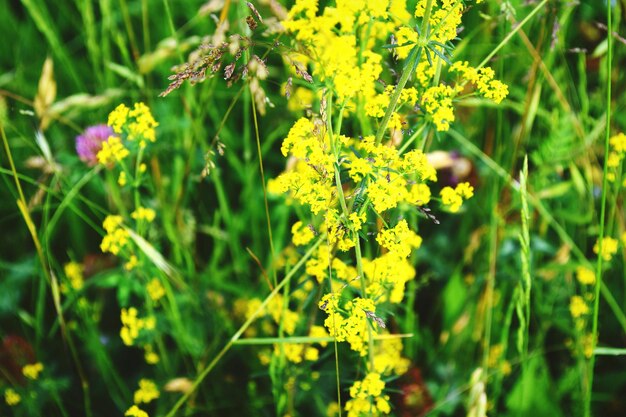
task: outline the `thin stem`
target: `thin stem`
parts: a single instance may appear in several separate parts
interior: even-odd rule
[[[544,0],[536,6],[511,32],[490,52],[476,68],[479,69],[486,65],[491,59],[502,47],[506,45],[509,41],[536,13],[546,4],[548,0]]]
[[[421,47],[416,46],[410,52],[400,79],[393,94],[390,98],[390,101],[382,121],[376,133],[376,145],[381,143],[385,132],[390,119],[397,106],[397,103],[402,92],[412,72],[416,62],[418,62],[421,55]]]
[[[587,383],[584,401],[584,417],[591,417],[591,399],[593,386],[595,359],[595,348],[597,344],[598,334],[599,301],[600,291],[602,284],[602,265],[603,259],[602,254],[605,231],[605,222],[607,198],[608,180],[608,171],[609,143],[611,127],[611,97],[612,93],[611,86],[612,54],[612,10],[611,1],[607,0],[607,46],[606,69],[607,78],[606,83],[606,119],[604,149],[604,155],[603,178],[601,204],[598,245],[598,255],[596,265],[596,275],[594,304],[593,308],[592,343],[592,354],[588,364],[587,373]]]
[[[259,129],[257,115],[255,100],[253,98],[251,101],[257,149],[262,186],[266,219],[268,232],[271,257],[272,261],[275,259],[275,251],[274,247],[271,223],[265,178],[264,169],[263,158],[261,149]],[[277,283],[276,268],[272,268],[273,283],[275,287]]]

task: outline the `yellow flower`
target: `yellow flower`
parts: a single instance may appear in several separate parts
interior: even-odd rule
[[[126,416],[133,417],[149,417],[149,415],[144,411],[137,407],[137,405],[133,405],[126,411],[124,415]]]
[[[303,222],[299,221],[293,224],[291,230],[292,236],[292,241],[296,246],[300,246],[305,245],[313,239],[315,235],[314,231],[308,225],[304,227]]]
[[[141,379],[139,382],[139,388],[134,394],[134,404],[149,403],[155,399],[159,397],[159,391],[156,385],[152,380],[146,379]]]
[[[70,286],[75,290],[80,290],[83,285],[83,277],[84,265],[74,262],[70,262],[64,265],[64,271],[66,276],[70,282]]]
[[[570,301],[570,305],[569,307],[572,317],[577,318],[589,313],[589,308],[581,296],[576,295],[571,297]]]
[[[4,394],[5,398],[5,402],[10,406],[14,406],[20,403],[21,401],[21,397],[14,389],[10,388],[9,388],[5,390]]]
[[[581,284],[586,285],[591,285],[595,283],[595,273],[590,269],[586,267],[582,266],[578,266],[576,270],[576,275],[577,279]]]
[[[156,142],[156,135],[155,128],[159,125],[153,117],[149,108],[144,103],[140,102],[134,105],[133,109],[129,113],[129,118],[133,118],[135,120],[128,122],[128,140],[133,141],[139,139],[139,144],[142,148],[146,146],[146,141],[152,142]]]
[[[153,278],[146,286],[148,293],[153,302],[158,302],[165,294],[165,289],[161,283],[157,278]]]
[[[410,229],[405,219],[399,221],[394,228],[384,230],[377,234],[376,240],[380,245],[396,255],[401,259],[409,257],[413,248],[419,248],[422,242],[422,238]]]
[[[602,241],[602,250],[601,257],[606,261],[611,261],[612,257],[617,251],[618,241],[610,237],[605,237]],[[600,249],[598,240],[593,247],[593,253],[599,254]]]
[[[140,330],[153,330],[156,325],[156,321],[154,317],[139,318],[137,309],[133,306],[128,309],[121,309],[121,317],[122,327],[120,331],[120,337],[125,345],[130,346],[134,344],[135,339],[138,339]]]
[[[160,361],[159,355],[154,352],[152,347],[151,345],[147,345],[145,346],[144,347],[144,358],[147,364],[152,365],[156,364]]]
[[[145,220],[149,223],[153,221],[155,219],[156,215],[156,214],[154,210],[150,208],[138,207],[136,210],[131,213],[131,217],[136,220]]]
[[[134,269],[138,264],[138,260],[136,256],[135,255],[131,255],[129,258],[129,260],[124,264],[124,268],[126,271],[130,271]]]
[[[127,244],[129,237],[129,233],[124,229],[120,228],[104,236],[102,241],[100,247],[103,253],[109,252],[115,255],[119,254],[120,250]]]
[[[378,373],[369,372],[362,381],[356,381],[350,389],[350,395],[351,399],[347,402],[345,407],[348,417],[358,417],[362,415],[374,415],[387,414],[391,411],[389,403],[389,396],[382,394],[385,384]]]
[[[447,207],[449,211],[453,213],[458,212],[462,204],[462,197],[456,193],[456,192],[451,186],[445,186],[440,192],[441,199],[443,204]]]
[[[109,165],[122,160],[129,155],[129,151],[122,143],[120,138],[116,136],[110,136],[108,140],[102,143],[102,148],[97,154],[97,158],[99,163],[103,165]]]
[[[615,152],[622,153],[626,152],[626,136],[624,133],[620,133],[608,139],[612,148]]]
[[[119,186],[124,187],[127,183],[127,176],[125,171],[121,171],[118,177],[118,185],[121,185]]]
[[[27,365],[26,365],[22,368],[22,372],[24,376],[30,379],[34,380],[38,379],[39,375],[43,370],[44,369],[43,365],[39,362],[36,363]]]
[[[119,104],[109,115],[107,124],[112,127],[115,132],[119,134],[122,133],[122,126],[126,123],[130,109],[123,104]]]

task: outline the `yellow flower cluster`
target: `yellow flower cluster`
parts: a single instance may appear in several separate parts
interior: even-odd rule
[[[379,303],[387,301],[396,304],[401,302],[404,297],[405,285],[409,281],[415,278],[415,270],[408,260],[400,258],[396,255],[390,252],[373,260],[363,259],[363,269],[368,282],[367,289],[367,293],[369,297],[376,299]]]
[[[595,274],[592,270],[588,268],[583,266],[579,266],[576,270],[576,277],[579,282],[584,285],[593,285],[595,282]]]
[[[83,276],[84,267],[82,264],[74,262],[70,262],[66,264],[65,263],[64,268],[65,275],[72,290],[80,290],[83,286],[84,281]],[[62,289],[63,291],[67,291],[67,286],[63,284]]]
[[[104,237],[100,245],[101,250],[105,253],[108,252],[114,255],[118,255],[123,247],[128,243],[129,237],[128,231],[124,228],[122,216],[117,215],[108,215],[103,222],[103,227],[107,233]]]
[[[607,177],[609,181],[614,182],[620,173],[624,158],[626,155],[626,135],[620,132],[620,133],[614,136],[609,139],[610,151],[608,158],[606,162],[609,169]],[[624,186],[626,186],[626,179],[624,182]]]
[[[26,365],[22,368],[22,372],[25,377],[29,379],[34,380],[38,379],[39,375],[43,370],[44,369],[43,365],[39,362],[35,363]]]
[[[149,108],[142,102],[134,103],[133,109],[128,108],[125,104],[121,104],[109,114],[108,125],[118,134],[127,133],[127,137],[129,141],[137,141],[142,149],[146,145],[146,141],[152,142],[156,142],[156,135],[155,128],[159,125],[153,117]]]
[[[21,402],[21,397],[15,390],[11,388],[7,388],[4,392],[5,401],[7,405],[11,406],[15,406]]]
[[[360,39],[382,40],[394,26],[387,11],[388,1],[374,1],[358,0],[346,1],[339,0],[334,7],[329,5],[318,16],[318,2],[314,0],[297,0],[289,12],[286,20],[281,23],[288,32],[292,33],[304,48],[303,53],[310,57],[313,68],[313,76],[333,87],[340,101],[347,101],[359,94],[369,98],[375,94],[375,83],[382,72],[382,55],[374,52],[369,48],[363,48],[360,43]],[[405,0],[392,0],[392,8],[398,4],[404,4]]]
[[[508,86],[500,81],[494,79],[495,73],[491,68],[485,67],[478,69],[471,67],[467,61],[462,62],[455,62],[450,68],[450,72],[459,72],[463,76],[465,80],[474,84],[478,90],[484,97],[492,100],[497,104],[501,102],[508,94]]]
[[[121,140],[119,136],[110,136],[107,141],[102,143],[102,148],[97,154],[97,158],[99,163],[103,165],[109,165],[113,164],[122,160],[130,154],[129,150],[125,147]]]
[[[149,417],[149,415],[144,411],[140,409],[137,405],[133,405],[126,411],[124,415],[130,417]]]
[[[149,223],[150,223],[154,220],[156,216],[156,212],[152,209],[150,208],[138,207],[136,210],[131,213],[131,217],[136,220],[144,220]]]
[[[466,200],[472,197],[474,189],[469,183],[465,182],[459,184],[454,188],[447,186],[443,188],[440,192],[441,199],[443,204],[447,207],[449,211],[453,213],[458,212],[464,200]]]
[[[582,297],[578,295],[575,295],[571,297],[569,306],[570,312],[573,318],[578,318],[589,313],[589,308]]]
[[[122,327],[120,331],[120,336],[125,345],[132,346],[134,342],[139,336],[139,332],[142,330],[153,330],[156,325],[156,321],[154,317],[139,318],[137,309],[133,306],[128,309],[123,308],[121,311],[121,317]]]
[[[325,327],[328,329],[330,336],[334,336],[338,342],[345,341],[349,343],[352,350],[356,351],[362,356],[367,355],[367,329],[370,322],[370,317],[375,316],[375,305],[373,299],[356,298],[347,302],[341,307],[339,303],[339,296],[335,293],[329,293],[322,297],[319,303],[319,307],[324,310],[328,315],[324,322]]]
[[[158,354],[154,352],[153,347],[150,345],[145,345],[144,348],[144,358],[147,364],[153,365],[157,364],[160,360],[160,358]]]
[[[399,221],[394,228],[384,230],[377,235],[376,240],[379,244],[381,246],[387,249],[391,253],[401,259],[407,258],[410,256],[412,249],[421,247],[422,238],[410,229],[405,219]]]
[[[288,194],[288,202],[306,207],[311,215],[297,211],[301,218],[291,228],[294,251],[312,242],[318,235],[324,239],[305,263],[305,273],[320,283],[327,281],[330,291],[321,298],[317,306],[325,312],[324,327],[338,342],[345,342],[361,356],[371,355],[366,377],[352,386],[346,409],[349,416],[390,413],[389,397],[384,394],[383,375],[404,373],[410,364],[401,356],[402,344],[399,340],[374,344],[370,338],[373,332],[386,331],[385,317],[377,315],[403,299],[406,283],[415,277],[415,270],[409,261],[414,249],[421,247],[422,239],[415,231],[415,216],[404,216],[403,212],[428,204],[432,198],[431,183],[437,180],[436,171],[422,150],[409,148],[410,143],[402,144],[405,134],[431,122],[437,131],[446,131],[455,119],[454,104],[471,84],[477,94],[499,104],[508,94],[508,87],[494,78],[495,72],[489,68],[473,68],[466,62],[447,65],[437,54],[450,54],[442,45],[456,38],[465,3],[457,0],[417,0],[413,11],[407,10],[407,0],[337,0],[321,6],[318,0],[296,0],[282,24],[295,41],[294,51],[287,60],[299,77],[310,70],[318,92],[298,92],[312,111],[295,121],[281,145],[282,155],[289,158],[286,170],[267,186],[272,192]],[[277,296],[269,304],[265,315],[281,325],[286,334],[294,334],[301,316],[290,309],[282,296]],[[463,202],[473,196],[473,187],[468,183],[441,189],[441,203],[451,212],[459,211]],[[317,359],[318,349],[304,344],[283,344],[274,348],[294,363]],[[408,60],[398,86],[377,81],[387,76],[384,62],[393,56]],[[253,301],[239,308],[251,314],[261,303]],[[430,28],[420,35],[416,29],[427,14],[430,20],[423,26]],[[446,82],[443,77],[456,75],[456,82]],[[352,253],[356,259],[341,260]],[[284,254],[281,265],[289,265]],[[296,290],[291,299],[300,300]]]
[[[154,278],[147,284],[146,288],[149,296],[152,301],[156,303],[165,295],[165,289],[158,278]]]
[[[600,244],[599,240],[594,244],[593,251],[595,254],[599,254],[605,261],[610,261],[617,252],[618,244],[618,240],[610,237],[604,237],[602,241],[602,249],[600,254]]]
[[[294,245],[298,246],[305,245],[313,239],[315,235],[314,231],[308,226],[304,226],[302,222],[298,221],[292,226],[291,231],[293,235],[292,242],[293,240]]]
[[[363,415],[375,415],[388,414],[391,412],[391,408],[388,395],[383,395],[383,391],[385,387],[385,383],[381,378],[380,374],[375,372],[371,372],[366,375],[362,381],[356,381],[350,389],[350,395],[351,399],[347,401],[345,408],[347,412],[347,417],[359,417]]]
[[[152,380],[146,379],[141,379],[139,382],[139,389],[134,392],[133,400],[135,404],[145,403],[149,403],[154,400],[158,398],[160,394],[158,389],[156,385]]]

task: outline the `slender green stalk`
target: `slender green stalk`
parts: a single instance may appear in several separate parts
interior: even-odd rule
[[[400,79],[392,95],[388,106],[380,125],[377,130],[376,135],[376,144],[380,144],[383,138],[390,119],[397,106],[397,103],[404,88],[414,70],[415,63],[418,62],[421,55],[421,47],[416,46],[410,52]]]
[[[310,257],[325,238],[325,235],[321,235],[317,240],[294,266],[285,277],[271,292],[260,305],[242,325],[210,363],[205,367],[194,381],[191,387],[175,404],[166,415],[166,417],[173,417],[177,411],[197,389],[202,382],[221,359],[230,349],[234,344],[238,340],[270,302],[274,298],[299,270]]]
[[[263,159],[261,148],[259,129],[255,100],[251,100],[255,134],[259,164],[259,168],[261,179],[266,219],[269,238],[270,253],[272,261],[270,265],[273,265],[273,261],[275,258],[275,252],[273,240],[271,221],[267,193],[264,170]],[[276,268],[272,267],[273,286],[277,286]]]
[[[531,255],[529,225],[530,216],[527,196],[528,160],[527,155],[524,159],[523,168],[520,174],[520,193],[522,206],[520,215],[522,222],[521,229],[519,237],[521,250],[520,254],[521,258],[522,274],[521,288],[520,295],[517,302],[520,307],[522,317],[520,317],[520,330],[518,334],[518,347],[521,354],[522,377],[521,398],[522,404],[525,399],[525,394],[530,391],[527,386],[529,379],[525,377],[528,370],[528,362],[527,364],[528,350],[531,294],[532,282],[530,270],[531,260]]]
[[[591,401],[593,386],[595,359],[595,350],[598,340],[599,297],[602,284],[603,241],[605,234],[605,221],[607,200],[608,180],[609,141],[611,133],[611,103],[612,91],[611,86],[612,56],[612,38],[613,34],[612,23],[612,8],[611,1],[607,0],[607,45],[606,68],[606,78],[605,82],[606,92],[606,120],[604,144],[604,159],[602,189],[598,245],[598,255],[596,265],[596,280],[594,290],[595,294],[592,317],[592,354],[589,360],[587,371],[587,381],[584,400],[584,417],[591,417]]]
[[[510,40],[533,16],[546,4],[548,0],[542,0],[516,27],[512,29],[505,38],[490,52],[476,68],[479,69],[486,65],[497,52],[510,41]]]

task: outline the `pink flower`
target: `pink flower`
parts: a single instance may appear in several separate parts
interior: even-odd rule
[[[95,125],[87,128],[82,135],[77,136],[76,141],[76,150],[79,158],[89,166],[93,166],[98,163],[97,154],[102,148],[102,143],[107,141],[110,136],[116,136],[112,128],[106,125]]]

